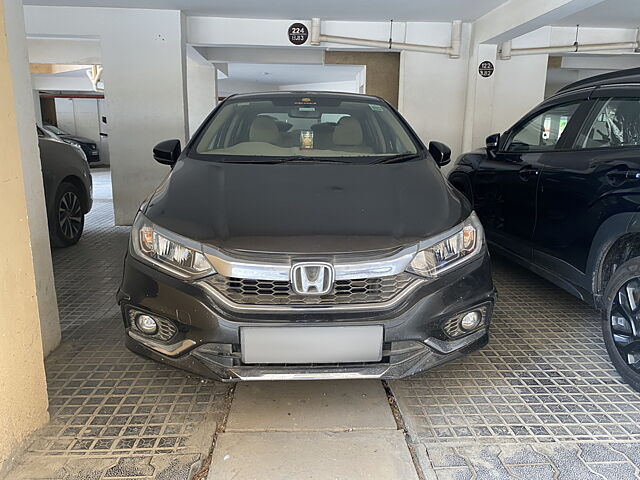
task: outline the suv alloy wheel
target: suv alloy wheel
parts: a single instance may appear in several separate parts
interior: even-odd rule
[[[616,271],[607,286],[602,312],[602,326],[604,337],[604,341],[610,357],[616,369],[626,382],[636,390],[640,391],[640,258],[634,258],[621,265]]]

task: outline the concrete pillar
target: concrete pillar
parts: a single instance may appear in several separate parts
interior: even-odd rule
[[[100,38],[101,53],[108,117],[109,147],[116,223],[121,225],[130,224],[140,204],[157,186],[168,172],[168,168],[157,164],[152,157],[152,147],[162,140],[176,138],[184,142],[187,137],[188,121],[187,111],[185,19],[181,11],[123,8],[54,7],[25,6],[26,28],[29,35],[76,38]]]
[[[103,21],[101,32],[103,75],[108,114],[110,160],[116,225],[130,225],[140,204],[158,185],[169,170],[152,159],[152,147],[162,140],[177,138],[184,143],[187,136],[187,112],[185,72],[185,45],[182,30],[183,25],[180,11],[163,11],[124,9],[104,9],[111,13]]]
[[[472,43],[470,51],[467,84],[466,105],[463,132],[463,150],[467,151],[484,146],[486,136],[495,133],[501,133],[509,128],[532,108],[543,100],[546,81],[548,55],[531,55],[516,57],[506,60],[499,60],[498,45]],[[542,28],[513,40],[512,46],[549,45],[551,28]],[[479,73],[479,66],[482,61],[491,61],[495,69],[491,77],[482,77]]]
[[[34,265],[43,350],[45,357],[59,345],[61,338],[58,309],[53,274],[47,215],[45,204],[42,174],[35,125],[36,121],[34,92],[28,75],[26,80],[19,78],[20,82],[14,85],[14,96],[23,157],[23,172],[27,202],[30,237]],[[6,1],[4,11],[16,16],[16,20],[6,26],[9,45],[9,60],[16,72],[21,75],[23,68],[28,68],[28,58],[24,27],[24,15],[22,9],[18,13],[14,13],[15,1]]]
[[[40,324],[38,273],[39,268],[36,247],[41,248],[38,235],[46,230],[46,221],[34,224],[35,217],[45,218],[41,176],[36,182],[35,171],[40,172],[32,93],[30,87],[22,6],[19,0],[1,0],[0,5],[0,111],[0,130],[2,134],[3,156],[0,165],[0,221],[3,226],[2,239],[4,247],[0,249],[0,308],[2,312],[0,324],[0,455],[0,478],[10,467],[11,461],[26,436],[48,420],[47,407],[48,402],[43,361],[43,353]],[[38,188],[28,183],[37,183]]]
[[[188,114],[189,128],[188,137],[192,136],[203,121],[210,113],[217,103],[217,85],[216,70],[212,64],[197,53],[193,47],[188,47],[187,52],[187,82]]]

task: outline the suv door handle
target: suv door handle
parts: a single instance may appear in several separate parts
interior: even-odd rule
[[[540,171],[538,168],[535,168],[529,165],[520,169],[518,172],[519,177],[524,181],[527,181],[530,177],[539,175]]]

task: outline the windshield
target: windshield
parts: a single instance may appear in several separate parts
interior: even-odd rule
[[[417,153],[418,147],[407,130],[395,114],[386,104],[368,99],[350,99],[320,95],[316,97],[279,95],[269,100],[227,100],[205,127],[196,142],[194,150],[197,157],[220,160],[224,157],[233,157],[232,162],[244,157],[287,160],[287,158],[303,160],[307,157],[317,159],[342,159],[341,161],[366,161]]]
[[[46,125],[44,128],[57,135],[66,135],[66,132],[52,125]]]

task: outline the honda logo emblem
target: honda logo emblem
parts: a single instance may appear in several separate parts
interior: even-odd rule
[[[329,293],[333,289],[334,279],[334,269],[332,265],[328,263],[303,262],[294,264],[291,270],[291,282],[294,292],[301,295],[321,295]]]

